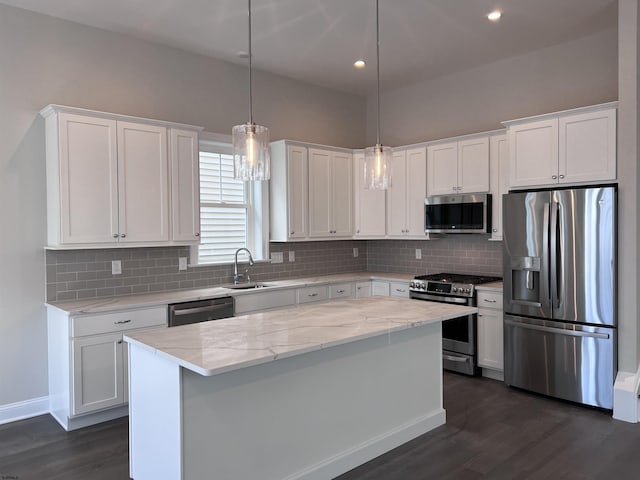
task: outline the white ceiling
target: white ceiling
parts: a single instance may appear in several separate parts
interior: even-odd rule
[[[556,44],[617,26],[617,0],[380,0],[380,65],[382,90],[408,85]],[[253,0],[253,64],[256,68],[339,90],[363,95],[375,92],[375,0]],[[240,0],[0,0],[1,3],[168,45],[241,64],[247,64],[247,59],[237,55],[248,50],[247,1]],[[505,13],[499,23],[488,22],[485,15],[496,7]],[[368,61],[367,69],[357,70],[351,64],[359,57]]]

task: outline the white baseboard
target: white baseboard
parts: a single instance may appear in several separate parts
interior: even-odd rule
[[[49,396],[44,396],[10,404],[0,405],[0,424],[8,423],[48,413],[49,409]]]
[[[639,423],[639,412],[640,402],[638,396],[640,384],[640,366],[636,372],[625,372],[619,371],[615,379],[613,397],[613,418],[631,423]]]

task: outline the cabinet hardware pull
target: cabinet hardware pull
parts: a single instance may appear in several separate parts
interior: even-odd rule
[[[478,317],[482,317],[485,315],[478,313],[477,315]]]
[[[496,231],[497,233],[497,229],[495,227],[492,231],[495,233]]]
[[[131,322],[131,319],[126,319],[128,320],[123,320],[115,321],[114,324],[126,324]]]
[[[406,290],[404,289],[396,288],[396,291],[399,292],[406,292]]]
[[[293,231],[291,231],[290,235],[294,235],[296,233]]]
[[[312,293],[307,295],[310,297],[314,297],[318,295],[318,293]]]
[[[114,239],[115,238],[118,238],[119,235],[116,233],[112,235]]]
[[[123,340],[120,340],[116,343],[121,344],[123,343]]]
[[[559,175],[560,180],[561,179],[564,179],[565,177],[565,175],[561,175],[563,174]]]
[[[552,179],[557,179],[558,178],[557,175],[552,175]]]
[[[339,293],[340,294],[345,292],[345,290],[341,289],[336,291],[338,292],[336,293]]]
[[[491,300],[484,298],[486,299],[483,299],[484,302],[491,303],[497,303],[497,301],[495,300]]]
[[[199,237],[200,236],[200,232],[198,232],[194,234],[196,235],[194,236]]]
[[[125,238],[126,237],[126,233],[125,235],[124,233],[120,235],[121,238]]]

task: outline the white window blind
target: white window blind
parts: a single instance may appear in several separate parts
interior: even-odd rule
[[[248,197],[245,182],[233,179],[233,158],[231,154],[200,151],[200,188],[201,210],[201,241],[198,251],[198,263],[231,263],[235,252],[238,248],[247,247],[248,239],[247,227],[248,223],[249,209]]]

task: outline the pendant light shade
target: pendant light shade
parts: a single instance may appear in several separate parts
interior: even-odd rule
[[[379,32],[379,7],[378,0],[376,0],[376,57],[377,79],[377,141],[376,146],[365,148],[365,166],[364,177],[366,189],[386,189],[391,187],[391,148],[382,146],[380,139],[380,82],[379,51],[380,47]]]
[[[254,123],[252,112],[252,57],[251,0],[248,0],[249,51],[248,55],[249,61],[249,121],[245,124],[234,126],[232,130],[232,143],[234,163],[234,177],[239,180],[246,181],[261,181],[270,179],[270,161],[269,132],[268,128]]]

